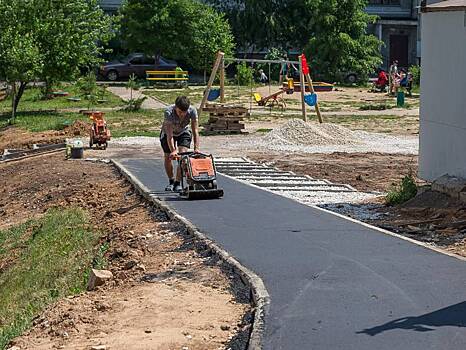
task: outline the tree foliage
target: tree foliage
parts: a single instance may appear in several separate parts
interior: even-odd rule
[[[367,1],[355,0],[327,0],[321,2],[313,35],[305,48],[309,61],[319,74],[330,80],[338,80],[343,72],[353,72],[362,78],[366,77],[369,73],[374,71],[376,67],[382,63],[380,52],[381,43],[375,36],[366,34],[367,24],[376,19],[363,12]]]
[[[257,0],[238,0],[232,1],[210,0],[209,2],[226,13],[232,25],[233,32],[238,43],[243,49],[252,51],[274,47],[287,51],[293,49],[304,50],[311,58],[310,62],[314,73],[318,73],[320,77],[332,80],[339,78],[339,72],[354,72],[363,77],[375,69],[381,62],[380,53],[381,42],[372,35],[366,35],[367,25],[376,19],[364,12],[368,0],[274,0],[266,2]]]
[[[183,60],[196,69],[205,69],[210,67],[217,51],[221,50],[228,55],[232,54],[234,43],[229,24],[223,15],[209,6],[194,0],[128,0],[121,10],[122,18],[121,26],[122,38],[129,49],[133,51],[137,51],[152,55],[157,54],[162,54],[178,60]]]
[[[79,69],[83,67],[91,67],[99,62],[99,55],[102,51],[102,45],[112,37],[112,21],[109,16],[105,15],[99,6],[98,0],[79,0],[69,1],[47,0],[0,0],[0,77],[5,80],[13,86],[13,116],[27,82],[38,79],[45,81],[47,89],[55,82],[74,79],[79,73]],[[19,89],[15,88],[19,83]]]

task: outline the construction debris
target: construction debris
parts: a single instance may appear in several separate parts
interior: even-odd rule
[[[88,290],[92,290],[96,287],[105,284],[106,281],[112,279],[113,275],[110,271],[106,270],[101,270],[91,269],[87,288]]]

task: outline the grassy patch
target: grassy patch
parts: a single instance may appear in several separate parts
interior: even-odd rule
[[[263,133],[267,133],[273,130],[274,129],[266,128],[259,128],[261,129],[257,129],[256,132]]]
[[[61,130],[72,123],[77,120],[82,120],[86,121],[88,120],[83,114],[68,112],[69,113],[49,111],[36,111],[32,112],[18,112],[14,125],[33,132],[40,132],[50,130]],[[2,114],[0,117],[0,128],[9,124],[10,114]]]
[[[12,338],[19,335],[30,326],[32,319],[47,305],[62,297],[82,291],[86,285],[86,277],[94,257],[94,248],[98,241],[99,235],[90,229],[89,220],[85,212],[78,208],[65,209],[50,209],[42,219],[31,220],[19,226],[0,232],[0,261],[2,268],[0,272],[0,348],[5,347]]]
[[[417,192],[417,186],[414,177],[410,174],[405,176],[402,180],[400,185],[393,188],[389,191],[385,199],[387,205],[396,205],[401,204],[407,201],[416,196]]]
[[[88,102],[82,98],[81,101],[71,101],[67,99],[70,97],[80,97],[77,87],[73,85],[64,85],[59,90],[68,92],[69,96],[56,97],[51,99],[42,99],[42,94],[40,88],[36,87],[31,87],[26,89],[22,97],[18,106],[18,111],[47,111],[59,109],[68,109],[75,108],[84,109],[88,108]],[[100,92],[103,93],[98,97],[105,99],[107,102],[99,103],[95,106],[96,108],[103,107],[107,108],[112,107],[122,106],[123,102],[119,97],[104,89],[104,87],[99,87]],[[0,102],[0,112],[5,113],[11,113],[11,99],[9,98]]]
[[[132,112],[118,110],[116,111],[110,111],[105,113],[105,117],[113,137],[132,136],[158,136],[163,120],[163,110],[143,110]],[[50,130],[61,130],[79,120],[89,122],[88,118],[82,114],[74,112],[19,112],[14,124],[17,126],[32,132],[40,132]],[[6,126],[10,117],[8,113],[0,116],[0,128]]]

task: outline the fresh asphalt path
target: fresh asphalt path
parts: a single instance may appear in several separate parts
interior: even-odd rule
[[[168,204],[231,254],[261,277],[271,297],[270,311],[266,318],[264,349],[307,350],[355,349],[360,350],[385,350],[466,349],[466,262],[442,254],[368,227],[244,184],[219,175],[219,183],[225,191],[225,197],[219,200],[187,201],[173,195],[161,196]],[[135,175],[150,191],[161,192],[167,183],[161,160],[122,159],[121,163]]]

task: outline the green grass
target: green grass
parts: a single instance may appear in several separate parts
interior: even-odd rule
[[[41,89],[37,87],[31,87],[26,89],[18,105],[18,111],[49,111],[59,109],[68,109],[75,108],[84,109],[88,108],[88,102],[82,99],[81,101],[75,102],[67,100],[68,97],[79,97],[79,92],[75,85],[65,85],[58,89],[67,92],[71,95],[64,97],[56,97],[52,99],[42,99]],[[117,96],[108,91],[105,91],[104,98],[108,101],[104,103],[99,103],[94,107],[99,108],[107,108],[120,106],[124,105],[123,101]],[[0,102],[0,113],[11,113],[11,99],[9,98]],[[104,91],[104,87],[99,87],[100,91]]]
[[[267,133],[273,130],[274,129],[266,128],[259,128],[261,129],[257,129],[256,132],[261,133]]]
[[[0,232],[0,258],[3,268],[0,272],[0,349],[4,348],[12,338],[19,335],[30,326],[33,318],[38,314],[49,304],[62,297],[78,293],[85,289],[89,271],[96,253],[95,248],[100,235],[90,228],[88,215],[79,208],[62,209],[56,208],[48,211],[43,218],[28,221],[21,225]],[[100,254],[99,263],[104,264],[102,258],[105,247],[99,250]]]
[[[75,121],[78,120],[89,121],[83,114],[70,112],[39,111],[35,112],[26,112],[18,112],[17,116],[14,122],[14,125],[32,132],[40,132],[50,130],[61,130]],[[10,114],[2,114],[0,117],[0,128],[9,125]]]

